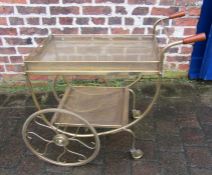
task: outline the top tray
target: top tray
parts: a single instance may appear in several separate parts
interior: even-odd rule
[[[158,73],[158,68],[159,60],[157,54],[157,47],[155,44],[151,35],[143,35],[145,36],[137,35],[55,35],[47,38],[42,47],[37,48],[31,55],[24,60],[27,69],[26,71],[31,73],[54,74],[90,74],[96,73],[123,72],[137,72],[154,73]]]

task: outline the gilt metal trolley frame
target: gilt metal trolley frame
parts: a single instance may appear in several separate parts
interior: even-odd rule
[[[99,136],[117,133],[117,132],[124,131],[129,132],[132,136],[132,147],[130,151],[133,158],[136,159],[143,157],[143,152],[140,150],[135,148],[135,133],[129,128],[137,123],[145,117],[151,110],[159,95],[161,85],[161,81],[163,73],[164,55],[165,53],[170,47],[181,44],[187,44],[198,41],[204,40],[204,35],[191,37],[169,44],[160,51],[156,38],[156,27],[161,21],[181,17],[185,15],[184,11],[178,13],[162,19],[159,19],[153,26],[153,35],[114,35],[110,36],[98,35],[87,35],[83,36],[65,35],[57,35],[48,37],[47,39],[24,60],[26,80],[28,85],[31,90],[33,100],[38,110],[27,119],[23,127],[22,133],[24,141],[29,149],[40,158],[46,161],[57,165],[68,166],[77,166],[86,164],[95,158],[98,154],[100,147],[100,143]],[[95,124],[91,123],[79,114],[72,111],[73,107],[66,106],[67,100],[70,100],[70,93],[92,93],[95,91],[102,93],[110,92],[115,94],[109,97],[112,98],[121,98],[119,107],[123,105],[120,113],[125,117],[125,121],[119,125]],[[112,45],[108,51],[107,49],[97,56],[96,60],[87,61],[86,54],[78,60],[68,60],[66,59],[58,60],[59,57],[55,57],[55,59],[39,60],[40,57],[46,58],[44,53],[51,54],[50,51],[54,53],[54,45],[51,46],[52,41],[58,41],[59,44],[68,41],[74,45],[77,40],[88,45],[96,44],[95,46],[101,45],[103,48],[107,42]],[[113,87],[105,87],[101,88],[89,87],[73,87],[66,78],[66,76],[73,75],[115,75],[118,73],[137,73],[138,75],[135,80],[124,87],[117,88]],[[57,108],[46,109],[42,109],[33,90],[33,85],[31,82],[30,75],[36,75],[34,74],[55,76],[53,83],[53,93],[59,104]],[[141,80],[144,74],[156,75],[158,78],[157,80],[155,93],[151,101],[143,113],[135,109],[135,92],[130,88]],[[137,52],[139,58],[133,58],[130,62],[128,57],[125,62],[119,54],[116,61],[111,60],[111,55],[107,55],[107,52],[113,52],[114,42],[121,43],[128,47],[126,42],[132,42],[136,45],[142,44],[145,46],[147,43],[149,48],[141,49],[141,53]],[[33,122],[40,126],[51,130],[55,133],[54,137],[50,140],[44,138],[32,131],[28,131],[28,126]],[[74,141],[87,148],[94,152],[88,157],[80,153],[67,149],[67,147],[70,141]],[[52,142],[59,147],[63,147],[63,152],[59,154],[56,160],[52,160],[45,155],[48,147]],[[62,76],[68,85],[61,99],[57,94],[55,87],[58,76]],[[32,147],[30,141],[34,136],[46,142],[45,151],[41,153]],[[82,125],[90,131],[87,133],[79,133],[78,129],[74,134],[66,130],[68,126],[80,126]],[[75,162],[65,162],[60,160],[67,152],[82,158]],[[132,94],[133,100],[133,108],[132,112],[134,120],[130,122],[126,119],[128,118],[129,94]],[[93,138],[93,143],[90,145],[78,139],[80,138]],[[96,132],[96,127],[110,128],[110,130]],[[66,118],[65,122],[60,123],[56,126],[58,118]],[[49,121],[46,117],[47,113],[53,113],[53,117]],[[149,54],[155,58],[151,61],[145,57]],[[99,57],[103,57],[106,54],[104,61],[98,61]],[[42,123],[36,120],[42,120]],[[96,49],[98,53],[98,46]],[[126,57],[130,55],[125,54]],[[72,104],[70,101],[68,105]]]

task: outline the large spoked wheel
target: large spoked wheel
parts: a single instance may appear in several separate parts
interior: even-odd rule
[[[100,148],[100,141],[96,131],[93,126],[88,123],[87,121],[77,114],[67,110],[61,109],[51,108],[53,109],[46,109],[38,111],[32,114],[25,122],[23,126],[22,133],[23,138],[25,143],[30,150],[37,156],[45,161],[56,165],[67,166],[78,166],[83,165],[91,161],[98,155]],[[88,134],[92,135],[92,137],[77,137],[80,136],[86,135]],[[58,118],[62,119],[59,122]],[[73,123],[69,122],[73,120]]]

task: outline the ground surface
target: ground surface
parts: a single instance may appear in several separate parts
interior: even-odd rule
[[[21,132],[22,126],[25,120],[32,112],[36,111],[29,95],[24,95],[23,93],[9,94],[2,93],[0,97],[1,108],[0,113],[0,175],[54,175],[58,174],[65,175],[121,175],[212,175],[212,85],[203,83],[173,82],[168,82],[163,85],[160,97],[150,114],[141,122],[136,125],[133,129],[137,135],[137,147],[142,149],[145,154],[143,159],[135,161],[130,158],[128,150],[129,150],[130,138],[128,134],[122,133],[102,138],[102,147],[101,152],[94,162],[81,167],[60,167],[49,164],[42,161],[30,153],[22,141]],[[137,99],[138,105],[142,109],[151,98],[152,91],[155,89],[146,82],[144,88],[138,87],[139,95]],[[46,100],[48,105],[55,105],[50,93]],[[144,98],[141,98],[141,92]]]

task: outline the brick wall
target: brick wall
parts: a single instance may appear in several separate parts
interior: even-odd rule
[[[200,7],[202,0],[0,0],[0,75],[2,79],[14,76],[20,75],[23,70],[23,56],[25,56],[35,47],[49,34],[134,34],[150,34],[152,25],[158,18],[169,15],[180,10],[187,10],[187,17],[167,22],[165,27],[168,32],[170,39],[166,38],[163,30],[159,29],[159,40],[162,46],[168,42],[178,39],[188,35],[194,34],[200,11]],[[166,59],[166,69],[177,70],[187,70],[192,48],[189,46],[183,46],[171,49]]]

